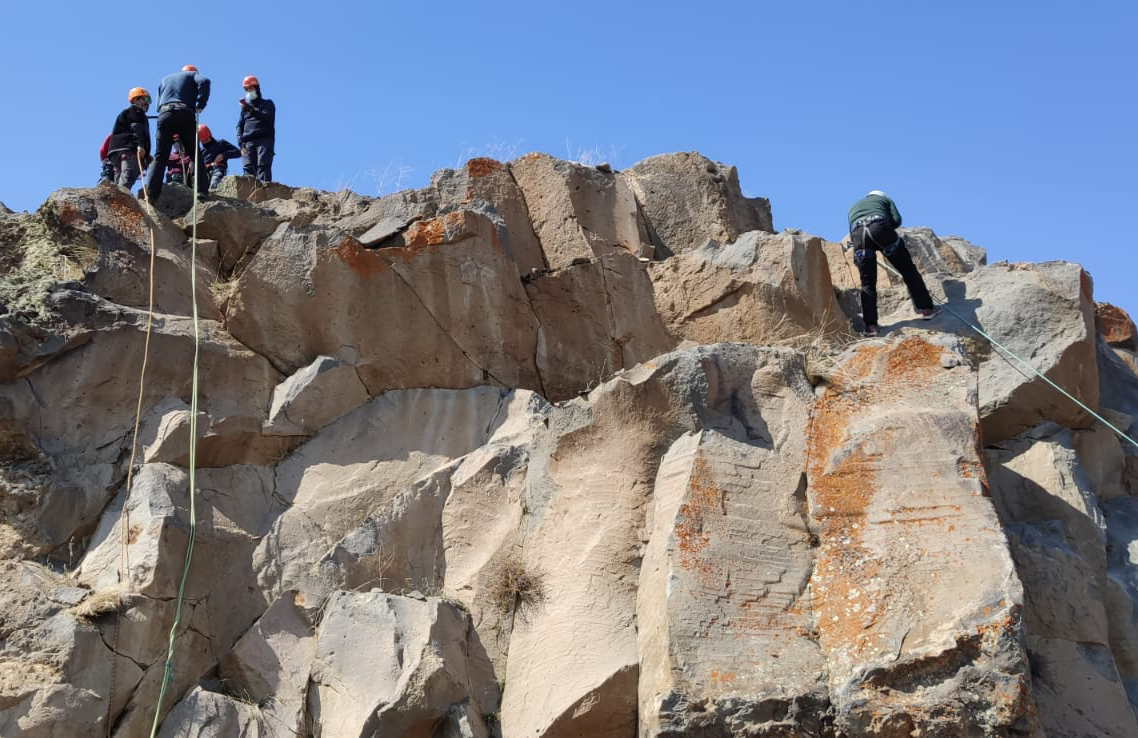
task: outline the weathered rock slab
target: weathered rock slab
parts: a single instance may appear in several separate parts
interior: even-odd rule
[[[755,230],[773,232],[770,202],[765,198],[747,198],[742,193],[736,168],[712,161],[695,152],[681,152],[650,157],[621,172],[618,177],[629,185],[643,209],[653,243],[664,255],[677,254],[698,247],[709,239],[724,243],[733,242],[744,233]]]
[[[906,335],[851,348],[814,408],[808,463],[810,524],[818,537],[817,563],[811,582],[819,642],[825,655],[837,727],[854,735],[901,735],[918,728],[922,735],[979,735],[1028,727],[1033,712],[1028,661],[1022,646],[1022,592],[995,510],[984,494],[984,471],[976,442],[977,417],[972,373],[959,346],[943,338]]]

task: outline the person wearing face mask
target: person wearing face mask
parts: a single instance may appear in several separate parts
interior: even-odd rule
[[[237,128],[238,145],[242,152],[244,171],[246,175],[254,176],[262,184],[272,181],[271,171],[274,154],[275,132],[275,106],[273,101],[262,97],[259,80],[254,75],[248,75],[242,82],[246,95],[239,101],[241,110]]]
[[[106,160],[113,168],[113,182],[130,190],[141,174],[140,159],[144,163],[148,161],[151,141],[146,113],[151,103],[151,97],[145,88],[135,87],[128,92],[129,106],[119,113],[115,120],[107,146]]]

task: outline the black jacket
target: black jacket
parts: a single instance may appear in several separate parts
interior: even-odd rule
[[[263,140],[271,142],[275,139],[275,105],[271,99],[258,98],[258,99],[241,107],[241,112],[237,128],[238,145],[241,146],[248,142]]]
[[[236,158],[241,156],[240,150],[235,146],[226,140],[213,138],[209,143],[200,144],[200,159],[206,168],[213,167],[212,163],[219,154],[225,158],[220,166],[224,172],[227,170],[226,160]]]
[[[108,152],[130,150],[141,147],[149,154],[151,143],[148,120],[145,113],[134,105],[130,105],[119,114],[115,121],[108,147]]]

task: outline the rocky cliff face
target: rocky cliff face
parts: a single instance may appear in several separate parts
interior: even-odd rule
[[[428,187],[378,199],[230,180],[195,212],[177,186],[153,210],[113,187],[57,191],[35,214],[0,214],[0,736],[147,736],[154,721],[190,529],[189,451],[195,299],[201,316],[195,543],[159,736],[464,736],[1138,736],[1138,452],[1033,376],[1026,376],[950,314],[919,323],[892,276],[881,273],[883,339],[855,340],[856,278],[839,245],[795,231],[773,232],[768,201],[742,197],[734,169],[690,153],[652,157],[619,174],[532,154],[507,164],[481,159],[437,173]],[[923,229],[908,229],[909,245],[935,294],[1125,431],[1138,411],[1134,324],[1118,309],[1093,304],[1090,280],[1076,263],[987,264],[982,248]],[[138,406],[150,277],[156,290],[149,360]],[[188,234],[196,218],[199,258],[192,264]],[[139,407],[139,449],[130,470],[132,436]]]

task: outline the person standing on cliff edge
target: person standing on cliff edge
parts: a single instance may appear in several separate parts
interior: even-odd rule
[[[848,213],[850,239],[855,252],[854,260],[860,276],[862,312],[866,335],[877,336],[878,330],[877,297],[876,293],[877,271],[876,251],[881,251],[903,278],[915,308],[924,320],[929,320],[939,313],[918,270],[913,262],[904,240],[897,232],[903,220],[894,202],[881,190],[873,190],[852,205]]]
[[[272,100],[262,97],[260,84],[257,77],[250,75],[245,77],[242,83],[245,94],[239,101],[240,107],[240,115],[237,127],[237,142],[242,152],[244,175],[255,176],[258,182],[262,185],[272,181],[272,163],[275,152],[275,105]]]
[[[161,80],[158,91],[157,141],[155,155],[147,174],[145,189],[150,202],[156,202],[161,192],[175,133],[187,147],[197,138],[196,114],[201,112],[207,104],[210,92],[210,81],[192,65],[186,65],[179,71],[166,76]]]
[[[106,158],[116,173],[114,182],[130,190],[141,173],[141,167],[148,160],[151,141],[146,113],[152,101],[149,94],[143,87],[133,87],[128,94],[129,106],[116,117],[107,146],[108,151]]]

